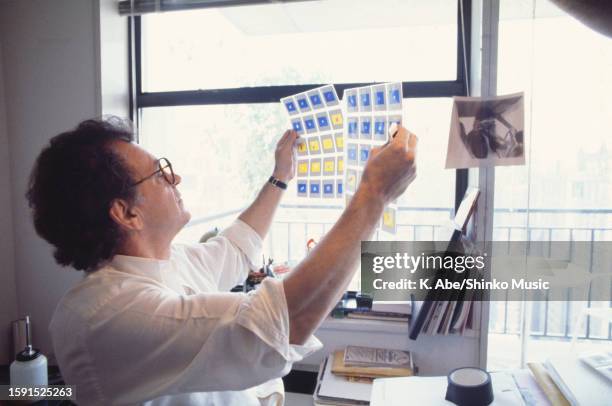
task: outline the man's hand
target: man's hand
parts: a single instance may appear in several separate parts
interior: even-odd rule
[[[372,149],[370,157],[366,165],[360,187],[368,190],[368,195],[382,199],[384,205],[401,195],[416,176],[416,167],[415,163],[416,149],[418,139],[415,135],[409,132],[405,127],[400,126],[394,138],[384,145],[380,147]]]
[[[275,167],[272,176],[286,183],[293,179],[295,173],[297,156],[297,152],[296,148],[298,136],[294,130],[287,130],[280,139],[277,144],[275,154]]]

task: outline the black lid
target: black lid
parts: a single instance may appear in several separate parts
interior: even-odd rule
[[[464,368],[457,368],[450,372],[447,377],[448,384],[445,399],[446,400],[460,406],[486,406],[492,403],[494,399],[491,377],[489,373],[482,369],[474,367],[466,367]],[[464,384],[454,381],[452,377],[457,372],[462,370],[477,370],[483,373],[484,378],[482,382],[471,385],[472,384]]]
[[[16,356],[16,360],[21,362],[25,362],[33,360],[40,356],[40,352],[38,349],[34,349],[30,350],[26,349],[17,354]]]

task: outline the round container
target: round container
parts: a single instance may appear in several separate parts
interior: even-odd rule
[[[16,360],[10,365],[10,383],[12,386],[31,385],[48,385],[47,362],[47,358],[37,350],[35,349],[29,351],[25,350],[17,354]]]
[[[448,376],[448,385],[445,399],[459,406],[486,406],[493,402],[493,392],[491,378],[488,372],[479,368],[469,367],[456,369],[450,372]]]

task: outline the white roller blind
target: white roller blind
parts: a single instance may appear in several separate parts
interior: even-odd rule
[[[314,0],[120,0],[118,6],[120,15],[139,15],[151,13],[182,10],[221,7],[238,6],[243,5],[284,3],[310,1]]]

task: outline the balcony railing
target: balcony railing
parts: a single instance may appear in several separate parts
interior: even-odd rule
[[[612,210],[552,209],[495,209],[496,224],[494,228],[494,241],[590,241],[612,240],[612,227],[545,227],[538,224],[555,222],[555,216],[571,216],[575,223],[597,216],[612,216]],[[332,227],[344,206],[338,205],[282,205],[265,243],[267,253],[278,261],[299,261],[306,254],[306,242],[311,238],[318,240]],[[591,300],[590,289],[586,301],[571,301],[571,290],[567,289],[567,301],[555,302],[547,300],[530,302],[532,315],[530,334],[534,337],[551,337],[569,340],[573,335],[574,321],[584,307],[603,304]],[[435,207],[400,207],[398,214],[398,231],[395,240],[444,240],[450,234],[445,224],[453,214],[453,208]],[[521,302],[499,301],[491,302],[489,332],[503,334],[519,334]],[[215,226],[222,227],[230,223],[244,208],[240,208],[193,220],[188,224],[187,229],[191,241],[197,240],[202,233]],[[579,333],[578,338],[596,340],[612,340],[612,326],[587,317],[584,327]],[[531,221],[530,227],[519,225],[499,225],[499,223],[524,223],[526,215],[542,217],[536,221]],[[612,300],[602,305],[612,306]],[[351,287],[358,288],[358,281]],[[384,237],[377,233],[374,238]],[[612,279],[610,289],[612,299]],[[612,224],[610,218],[607,223]]]

